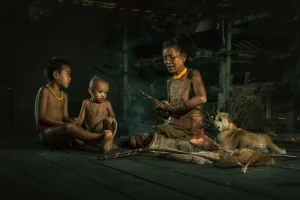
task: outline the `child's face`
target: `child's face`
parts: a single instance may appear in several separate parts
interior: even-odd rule
[[[108,91],[109,91],[109,84],[107,82],[101,81],[97,81],[94,86],[94,87],[89,89],[89,93],[90,93],[93,100],[94,101],[100,103],[104,101],[106,99]]]
[[[61,70],[60,72],[56,72],[54,75],[54,77],[58,85],[64,88],[68,88],[69,85],[71,81],[71,75],[70,77],[71,70],[69,66],[67,65],[63,65]]]

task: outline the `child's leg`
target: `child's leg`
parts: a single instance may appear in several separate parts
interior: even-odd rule
[[[105,140],[104,138],[103,149],[104,153],[106,153],[110,151],[113,147],[114,143],[113,145],[113,135],[111,131],[107,130],[105,130],[103,134],[104,134],[104,136]]]
[[[106,118],[103,122],[103,126],[104,130],[110,130],[113,134],[114,135],[116,134],[117,130],[117,123],[115,119],[116,118],[110,117]]]
[[[65,125],[49,128],[40,133],[40,138],[41,136],[42,141],[52,141],[67,140],[71,139],[76,138],[85,142],[94,143],[101,143],[103,140],[103,146],[107,146],[106,145],[111,143],[112,138],[112,134],[110,133],[103,133],[95,134],[91,132],[87,131],[83,129],[82,128],[70,123],[66,123]],[[107,151],[107,147],[106,150],[104,149],[106,151]]]
[[[67,123],[61,126],[52,127],[45,130],[40,134],[43,141],[48,141],[67,140],[77,138],[83,141],[97,140],[99,137],[99,140],[101,136],[100,135],[96,135],[79,127],[70,123]]]
[[[110,130],[112,133],[113,138],[114,138],[117,131],[117,124],[116,120],[112,117],[109,117],[105,119],[103,123],[104,131],[105,132],[106,130]],[[113,141],[112,146],[112,148],[118,148],[118,147]]]
[[[96,143],[92,141],[89,141],[85,142],[85,147],[90,148],[102,149],[105,153],[110,151],[113,147],[113,136],[111,131],[109,130],[104,130],[104,132],[102,133],[93,133],[96,134],[103,134],[104,136],[103,143]]]

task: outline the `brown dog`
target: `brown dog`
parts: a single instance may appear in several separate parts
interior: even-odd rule
[[[249,132],[240,128],[237,128],[235,124],[231,120],[229,114],[224,112],[219,112],[215,118],[215,123],[221,133],[218,135],[217,139],[219,143],[221,149],[229,151],[233,151],[236,149],[249,148],[254,150],[258,150],[265,153],[274,152],[272,153],[286,154],[286,150],[282,149],[275,145],[269,136],[265,134]]]

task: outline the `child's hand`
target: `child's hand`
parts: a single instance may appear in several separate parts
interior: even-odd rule
[[[102,130],[103,126],[101,122],[97,124],[94,129],[96,133],[100,133]]]
[[[114,137],[117,131],[117,121],[114,119],[113,118],[112,124],[113,130],[112,131],[113,137]]]
[[[162,101],[160,105],[160,109],[164,110],[169,111],[169,110],[171,106],[170,102],[166,101]]]
[[[171,106],[170,102],[164,100],[162,101],[156,101],[155,104],[155,108],[159,110],[168,111],[169,111],[169,110]]]
[[[153,102],[154,106],[156,109],[160,109],[159,108],[162,102],[157,100],[156,100],[154,101]]]
[[[77,126],[78,122],[78,118],[73,117],[70,119],[70,123],[76,124]]]

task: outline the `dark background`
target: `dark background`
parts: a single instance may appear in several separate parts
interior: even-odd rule
[[[119,8],[109,9],[92,6],[75,5],[72,1],[65,1],[61,4],[56,3],[61,1],[1,0],[1,7],[1,77],[0,81],[1,95],[0,100],[2,108],[1,115],[2,130],[0,135],[35,135],[34,104],[37,91],[46,82],[43,73],[44,66],[48,59],[54,56],[61,57],[69,61],[72,69],[72,82],[67,91],[69,96],[69,110],[70,116],[78,116],[82,100],[89,97],[87,91],[89,80],[95,74],[106,76],[110,83],[109,99],[114,107],[118,121],[127,123],[127,127],[131,119],[137,119],[132,124],[143,122],[152,119],[154,113],[150,103],[135,93],[140,89],[152,94],[161,99],[165,98],[166,94],[165,81],[168,76],[162,63],[138,69],[133,67],[133,63],[145,59],[150,59],[157,55],[161,55],[161,45],[164,40],[173,34],[174,29],[173,25],[181,28],[188,32],[189,24],[172,24],[172,19],[168,21],[165,13],[179,12],[187,15],[192,13],[191,9],[184,10],[179,1],[164,7],[163,3],[130,1],[119,1]],[[255,1],[230,1],[230,9],[224,11],[218,6],[220,1],[197,1],[202,5],[197,5],[201,12],[201,20],[213,18],[214,23],[218,24],[218,16],[225,13],[234,13],[235,20],[241,19],[248,14],[258,14],[263,11],[270,11],[271,15],[263,19],[249,21],[235,26],[244,32],[233,35],[233,43],[238,44],[245,41],[255,41],[259,49],[269,52],[268,56],[256,56],[253,63],[232,64],[232,73],[235,74],[234,83],[239,84],[243,83],[245,72],[251,72],[251,77],[256,78],[262,82],[281,83],[285,86],[274,95],[274,104],[284,105],[292,99],[297,103],[298,79],[298,55],[299,33],[298,6],[297,1],[267,1],[262,5]],[[123,39],[126,19],[128,24],[128,39],[133,40],[140,37],[152,36],[152,42],[143,42],[128,50],[129,56],[129,76],[131,100],[129,118],[123,119]],[[188,63],[189,67],[200,69],[206,88],[219,84],[219,59],[201,59]],[[215,29],[198,33],[190,34],[192,39],[199,48],[209,49],[216,53],[221,47],[221,39],[220,30]],[[155,22],[151,22],[151,16],[142,12],[133,12],[131,8],[156,10],[154,16],[164,16],[161,26],[159,17]],[[275,113],[272,117],[276,118],[288,116],[287,110],[283,108],[284,112]],[[215,93],[209,96],[209,102],[215,103],[217,98]],[[296,111],[289,120],[296,121],[299,117]],[[183,4],[192,7],[196,1],[190,1]],[[241,50],[241,46],[233,45],[233,50]],[[150,86],[153,82],[155,92],[151,91]],[[299,109],[293,103],[292,111]],[[125,6],[128,11],[117,9]],[[241,56],[239,60],[250,60]],[[129,128],[124,129],[126,135]],[[102,70],[100,73],[95,68]],[[291,128],[297,128],[296,124]]]

